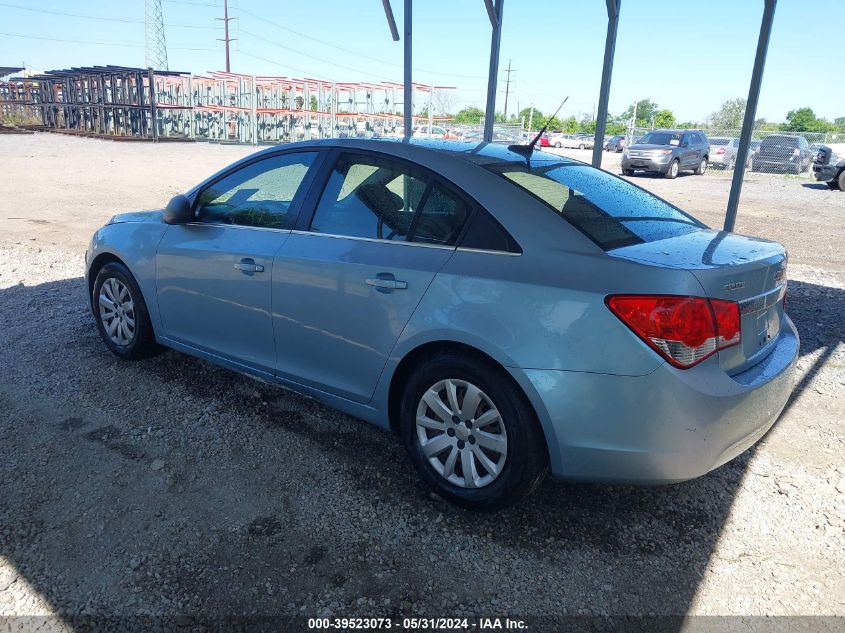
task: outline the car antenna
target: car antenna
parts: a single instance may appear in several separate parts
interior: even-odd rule
[[[513,144],[508,146],[508,150],[524,156],[528,159],[532,155],[535,145],[546,131],[548,126],[567,101],[569,97],[567,96],[560,105],[553,115],[547,119],[542,128],[528,145],[523,145]]]

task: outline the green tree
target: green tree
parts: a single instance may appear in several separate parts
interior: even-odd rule
[[[310,110],[313,111],[317,111],[318,109],[318,101],[316,96],[315,95],[311,95],[310,100]]]
[[[822,118],[817,118],[811,107],[803,107],[795,110],[791,110],[787,113],[786,122],[781,128],[786,131],[809,132],[824,132],[831,131],[833,127],[830,122]]]
[[[481,120],[484,116],[484,111],[477,107],[470,106],[461,110],[455,115],[454,122],[461,124],[473,124],[475,125],[480,124]]]
[[[653,122],[654,126],[658,128],[670,128],[674,126],[676,121],[675,117],[672,111],[668,109],[662,109],[655,112]]]
[[[587,117],[584,117],[579,124],[579,128],[578,131],[587,134],[594,135],[596,130],[596,126],[597,122],[591,118]]]
[[[742,98],[738,98],[726,101],[708,117],[708,123],[710,127],[715,128],[732,130],[741,128],[746,106],[746,99]]]
[[[636,118],[635,127],[650,127],[652,120],[659,108],[657,103],[647,98],[636,101]],[[620,116],[621,122],[628,123],[634,114],[634,109],[635,105],[631,104],[624,113]]]
[[[577,132],[579,127],[578,121],[575,116],[571,116],[561,121],[561,128],[565,133],[569,134],[573,134]]]

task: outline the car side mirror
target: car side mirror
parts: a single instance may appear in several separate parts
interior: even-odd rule
[[[681,145],[681,147],[689,147],[689,142],[683,142]]]
[[[192,219],[191,214],[191,204],[189,199],[183,193],[173,197],[166,206],[164,214],[164,221],[168,224],[183,224],[188,222]]]

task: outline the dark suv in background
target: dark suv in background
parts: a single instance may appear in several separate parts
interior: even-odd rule
[[[752,171],[757,171],[800,174],[806,170],[813,161],[813,153],[807,140],[802,136],[782,134],[773,134],[762,138],[759,148],[752,157],[751,167]]]
[[[676,178],[681,170],[690,170],[699,176],[707,171],[709,156],[709,139],[702,130],[652,130],[629,147],[624,149],[622,160],[622,173],[629,177],[637,170],[659,173],[670,179]]]

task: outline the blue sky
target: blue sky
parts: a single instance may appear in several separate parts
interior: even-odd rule
[[[673,110],[680,120],[701,120],[727,99],[746,95],[764,0],[623,0],[610,103],[611,114],[623,111],[635,99],[648,97]],[[232,71],[253,74],[318,77],[339,81],[402,81],[402,44],[391,40],[380,0],[230,0],[233,45]],[[511,59],[514,72],[508,111],[531,105],[548,112],[569,95],[563,115],[592,114],[598,94],[606,23],[604,0],[505,0],[501,60],[502,71]],[[0,2],[0,65],[25,65],[41,70],[95,64],[144,65],[144,0],[69,2],[65,0],[4,0]],[[845,86],[827,58],[840,40],[843,0],[779,0],[757,116],[781,122],[789,109],[808,106],[829,119],[845,115]],[[490,30],[482,0],[414,0],[414,81],[457,87],[458,106],[484,106]],[[224,68],[221,21],[223,0],[163,0],[170,69],[200,73]],[[392,0],[401,33],[403,0]],[[500,73],[498,110],[504,106],[504,73]],[[107,18],[111,20],[58,15],[49,11]]]

